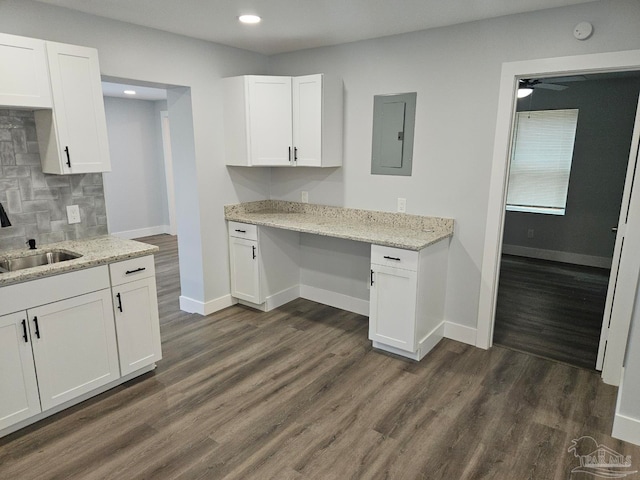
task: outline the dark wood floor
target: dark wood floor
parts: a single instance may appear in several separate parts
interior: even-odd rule
[[[514,256],[504,255],[501,264],[494,334],[494,342],[499,345],[520,350],[585,368],[595,369],[596,361],[610,270]]]
[[[261,479],[451,479],[589,479],[571,474],[578,461],[568,450],[572,439],[587,435],[625,455],[631,455],[635,471],[640,468],[640,448],[610,438],[616,389],[602,384],[597,374],[500,347],[486,351],[449,340],[444,340],[420,363],[373,351],[367,337],[367,318],[301,299],[265,314],[236,305],[204,318],[178,311],[178,279],[175,242],[168,236],[145,239],[162,247],[157,262],[164,357],[156,371],[0,440],[0,479]]]

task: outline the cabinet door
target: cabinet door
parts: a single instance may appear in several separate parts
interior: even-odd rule
[[[247,81],[247,121],[249,125],[249,156],[251,165],[260,166],[287,166],[291,165],[290,149],[293,145],[292,138],[291,77],[264,76],[248,76]]]
[[[379,265],[371,266],[373,282],[370,291],[369,339],[411,352],[415,351],[416,346],[415,333],[415,325],[417,282],[417,272]]]
[[[242,238],[230,237],[231,287],[231,293],[233,297],[258,304],[262,303],[260,296],[259,265],[258,256],[258,242],[251,240],[247,240]]]
[[[322,83],[323,76],[319,74],[299,77],[294,77],[292,86],[293,96],[292,102],[293,108],[293,142],[295,150],[294,163],[299,166],[322,166],[322,96],[323,92]]]
[[[51,408],[119,378],[119,370],[112,302],[110,288],[28,310],[30,325],[34,334],[33,341],[33,352],[38,375],[38,383],[43,411]]]
[[[41,412],[37,383],[26,312],[20,312],[0,317],[0,430]]]
[[[91,48],[47,42],[47,53],[51,78],[51,86],[54,106],[52,123],[49,127],[50,135],[49,139],[50,148],[44,150],[47,157],[43,159],[43,172],[48,173],[68,173],[75,174],[91,172],[103,172],[111,170],[108,149],[108,141],[97,51]],[[43,114],[39,114],[36,119],[44,123]]]
[[[0,64],[3,68],[0,77],[0,106],[9,106],[40,108],[51,108],[52,104],[49,81],[49,77],[45,52],[45,42],[41,40],[4,34],[0,34]]]
[[[113,288],[113,298],[121,375],[124,376],[141,368],[152,364],[161,359],[161,351],[158,310],[155,278],[151,277],[120,285]]]

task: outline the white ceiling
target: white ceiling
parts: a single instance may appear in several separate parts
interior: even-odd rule
[[[124,98],[128,99],[147,100],[151,101],[166,100],[167,94],[165,89],[155,88],[143,86],[103,81],[102,84],[103,96]],[[129,95],[124,93],[125,90],[132,90],[137,93],[134,95]]]
[[[589,2],[596,0],[215,0],[37,0],[43,3],[64,7],[88,13],[266,54],[274,54],[310,48],[337,44],[508,15]],[[241,25],[237,20],[238,15],[248,13],[260,15],[264,20],[258,25]]]

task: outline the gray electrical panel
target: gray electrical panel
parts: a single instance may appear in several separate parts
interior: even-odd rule
[[[412,172],[413,145],[416,101],[417,93],[408,93],[389,95],[374,95],[373,133],[371,173],[373,174],[410,176]]]

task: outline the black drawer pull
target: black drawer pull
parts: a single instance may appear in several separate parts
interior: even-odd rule
[[[27,324],[25,319],[22,320],[23,334],[23,338],[26,344],[27,342],[28,344]]]
[[[67,145],[64,150],[66,154],[67,160],[67,162],[66,162],[69,168],[71,167],[70,155],[69,148]]]
[[[256,257],[256,246],[252,246],[252,249],[253,259],[257,258]]]
[[[372,287],[374,283],[374,272],[375,271],[371,270],[370,283]]]
[[[237,229],[234,231],[241,233],[246,233],[246,230],[243,230]]]
[[[119,292],[116,296],[116,297],[118,301],[118,305],[117,307],[120,312],[123,312],[121,297],[121,295]]]
[[[396,261],[401,261],[401,258],[397,257],[385,256],[383,258]]]
[[[40,337],[39,326],[37,316],[34,316],[33,320],[35,325],[35,333],[37,338],[39,339]]]
[[[145,267],[141,267],[134,270],[127,270],[125,273],[125,275],[128,275],[134,273],[140,272],[146,270],[146,268]]]

